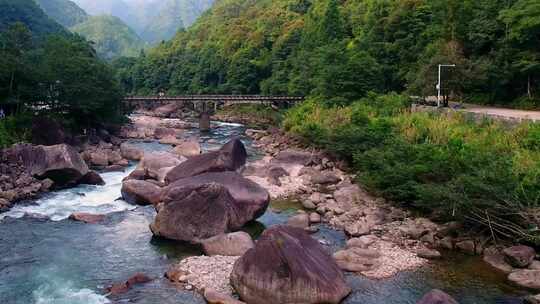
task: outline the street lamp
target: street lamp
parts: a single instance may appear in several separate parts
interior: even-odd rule
[[[454,64],[439,64],[438,69],[438,83],[436,87],[438,91],[437,103],[437,107],[441,107],[441,89],[442,91],[441,75],[442,67],[456,67],[456,65]]]

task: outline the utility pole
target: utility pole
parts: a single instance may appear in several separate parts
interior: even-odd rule
[[[456,67],[456,65],[454,64],[439,64],[438,69],[438,83],[436,87],[438,91],[437,103],[437,107],[441,107],[441,92],[442,88],[441,77],[442,67]]]

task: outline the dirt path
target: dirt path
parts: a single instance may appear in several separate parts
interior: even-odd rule
[[[540,111],[530,111],[509,109],[492,107],[474,105],[466,104],[463,110],[469,112],[488,115],[488,116],[492,116],[507,119],[525,120],[540,121]]]

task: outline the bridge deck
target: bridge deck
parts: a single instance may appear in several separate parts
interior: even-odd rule
[[[134,102],[141,101],[158,101],[162,102],[173,101],[204,102],[225,102],[248,103],[280,102],[288,102],[303,101],[304,97],[293,96],[295,97],[287,96],[272,96],[250,95],[185,95],[181,96],[130,96],[123,99],[126,101],[130,101]]]

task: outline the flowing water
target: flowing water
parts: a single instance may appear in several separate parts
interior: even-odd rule
[[[191,304],[206,303],[197,293],[178,290],[162,277],[169,265],[188,256],[203,254],[199,247],[153,238],[148,226],[156,214],[152,207],[136,207],[119,200],[122,177],[128,175],[128,171],[101,174],[106,182],[106,186],[82,186],[49,194],[38,200],[18,205],[10,211],[0,215],[0,303],[4,304],[65,304],[132,303],[180,303]],[[346,275],[354,291],[343,303],[350,304],[381,304],[414,303],[426,292],[433,288],[443,289],[454,296],[463,304],[521,303],[520,297],[525,294],[505,283],[504,277],[489,268],[479,258],[451,255],[443,260],[414,271],[402,273],[393,278],[385,280],[370,280],[354,275]],[[284,223],[290,214],[300,207],[296,202],[274,202],[268,212],[255,223],[250,224],[246,230],[256,237],[268,226]],[[197,130],[190,131],[186,135],[199,137],[205,150],[214,150],[231,137],[243,134],[244,127],[234,124],[216,124],[216,129],[210,134],[198,134]],[[137,286],[118,298],[110,299],[105,295],[104,288],[113,283],[125,280],[136,272],[142,272],[157,279],[150,283]],[[332,251],[337,250],[345,244],[345,235],[321,225],[319,232],[313,235]],[[89,225],[66,219],[73,212],[107,214],[106,221],[97,225]],[[145,150],[167,150],[171,147],[152,142],[133,142]],[[243,138],[252,159],[260,156],[251,146],[251,141]]]

